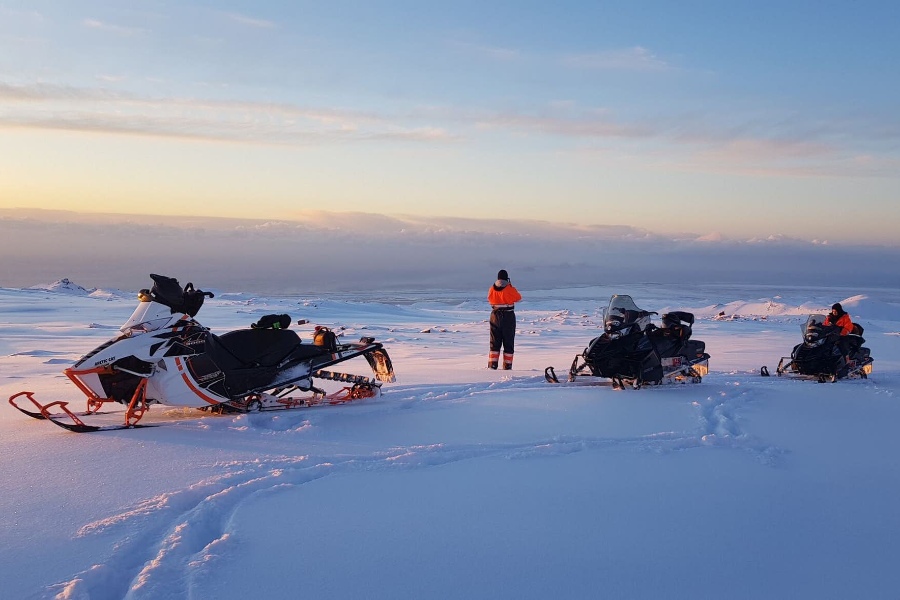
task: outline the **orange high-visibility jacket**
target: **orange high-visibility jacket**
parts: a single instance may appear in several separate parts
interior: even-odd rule
[[[834,322],[832,322],[833,317],[830,313],[825,320],[825,325],[830,325],[840,327],[841,329],[840,335],[843,336],[850,334],[854,328],[848,313],[844,313]]]
[[[511,283],[500,289],[495,286],[490,287],[487,298],[489,303],[494,307],[501,306],[512,306],[516,302],[520,301],[522,298],[518,291]]]

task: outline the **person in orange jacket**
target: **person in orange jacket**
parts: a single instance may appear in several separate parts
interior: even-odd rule
[[[835,303],[832,307],[830,314],[825,317],[824,325],[836,327],[840,329],[840,336],[837,341],[838,348],[840,349],[845,361],[848,361],[849,345],[848,339],[845,337],[853,331],[853,324],[848,313],[844,311],[840,303]]]
[[[515,303],[522,299],[521,295],[511,283],[506,270],[499,270],[497,279],[488,292],[487,299],[493,309],[490,318],[490,348],[488,368],[497,370],[501,351],[503,351],[503,368],[507,370],[512,369],[516,323],[514,308]]]

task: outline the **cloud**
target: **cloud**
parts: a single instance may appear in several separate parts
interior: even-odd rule
[[[613,138],[639,138],[644,139],[659,134],[645,125],[620,122],[613,119],[590,116],[565,117],[546,115],[533,115],[517,113],[498,113],[477,119],[477,126],[483,129],[504,129],[526,133],[537,133],[567,137],[604,139]]]
[[[607,110],[586,110],[557,101],[543,115],[518,112],[473,114],[469,116],[477,129],[532,136],[539,135],[580,140],[582,144],[569,150],[590,159],[632,161],[646,168],[693,172],[719,173],[768,177],[894,177],[900,166],[900,158],[890,147],[882,153],[858,151],[854,145],[869,143],[865,131],[854,132],[860,141],[855,142],[849,132],[820,129],[813,132],[777,131],[764,124],[745,127],[721,125],[686,117],[676,117],[626,121]]]
[[[39,22],[43,22],[46,20],[44,16],[40,11],[34,10],[17,10],[6,7],[0,7],[0,17],[9,18],[19,18],[30,21]]]
[[[695,138],[686,148],[693,149],[667,162],[670,168],[687,171],[701,171],[764,177],[894,177],[900,168],[900,157],[858,154],[851,148],[820,140],[744,138],[718,141],[714,138]]]
[[[639,46],[629,48],[582,54],[574,54],[563,56],[560,63],[569,68],[589,70],[649,71],[664,71],[673,69],[668,63],[646,48]]]
[[[460,137],[441,126],[409,122],[409,117],[389,117],[369,112],[320,107],[305,107],[283,103],[233,102],[186,98],[150,98],[98,88],[83,88],[45,84],[13,85],[0,83],[0,98],[16,102],[0,118],[0,127],[151,136],[190,140],[224,141],[238,143],[305,145],[309,143],[382,141],[440,143],[456,140]]]
[[[231,12],[233,13],[225,13],[225,16],[232,21],[250,27],[264,29],[271,29],[276,27],[275,23],[271,21],[263,19],[254,18],[238,13]]]
[[[450,44],[454,47],[466,53],[474,55],[481,58],[486,58],[490,60],[504,62],[512,61],[521,58],[521,54],[518,50],[507,48],[474,43],[461,41],[451,41]]]
[[[816,122],[801,126],[784,116],[756,117],[743,122],[721,121],[707,115],[678,115],[626,118],[605,107],[585,107],[568,100],[550,101],[531,110],[514,111],[426,106],[392,114],[356,109],[269,102],[223,101],[199,98],[141,96],[100,87],[90,88],[40,83],[16,85],[0,82],[0,100],[9,101],[0,117],[0,128],[27,128],[259,144],[295,145],[380,142],[446,144],[494,133],[536,137],[551,136],[573,142],[566,150],[594,159],[640,162],[641,168],[777,177],[808,177],[841,176],[879,177],[894,176],[900,164],[896,149],[900,131],[892,135],[875,123],[855,121]],[[878,129],[877,138],[869,134]]]
[[[823,264],[841,274],[843,286],[893,285],[893,274],[882,267],[900,260],[899,247],[867,247],[805,242],[781,237],[746,241],[696,236],[678,239],[631,227],[610,227],[523,221],[460,219],[321,212],[299,214],[292,220],[257,220],[125,215],[95,215],[50,211],[0,210],[0,255],[17,255],[0,273],[0,287],[27,287],[67,277],[83,286],[136,290],[146,286],[149,272],[164,273],[203,287],[265,293],[324,293],[340,291],[406,289],[478,289],[489,284],[498,267],[497,256],[525,289],[602,283],[683,282],[687,272],[693,283],[732,283],[770,285],[820,285]]]
[[[146,30],[139,28],[128,27],[112,24],[91,18],[82,19],[82,23],[85,27],[115,34],[121,36],[132,36],[142,34],[146,32]]]

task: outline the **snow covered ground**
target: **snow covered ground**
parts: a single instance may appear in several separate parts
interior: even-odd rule
[[[267,313],[287,313],[312,322],[297,329],[307,340],[313,323],[344,328],[344,337],[374,336],[389,349],[398,378],[379,397],[351,405],[222,417],[157,405],[144,420],[169,426],[78,435],[27,417],[7,405],[0,413],[0,594],[5,598],[151,599],[168,598],[731,598],[897,598],[900,580],[895,564],[900,552],[900,435],[900,290],[633,285],[544,290],[522,289],[515,368],[512,372],[486,370],[488,309],[482,291],[280,298],[217,290],[197,318],[218,333],[248,325]],[[62,369],[115,333],[136,305],[134,292],[84,290],[58,285],[40,289],[0,289],[0,398],[27,389],[43,400],[66,399],[81,408],[81,395],[61,374]],[[701,383],[619,391],[610,387],[552,386],[541,375],[548,364],[562,372],[598,331],[601,309],[613,293],[629,294],[647,310],[685,309],[698,315],[693,337],[706,341],[711,371]],[[823,311],[838,300],[863,327],[875,361],[871,379],[824,384],[758,376],[760,365],[774,366],[798,341],[806,313]],[[347,369],[368,375],[365,362]]]

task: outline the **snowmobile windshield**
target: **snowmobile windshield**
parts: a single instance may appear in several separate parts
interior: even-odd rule
[[[140,333],[150,331],[154,331],[163,327],[172,320],[173,316],[171,309],[165,305],[155,302],[142,301],[128,320],[120,327],[120,331],[127,334]]]
[[[810,314],[805,324],[801,325],[801,331],[803,338],[806,342],[811,343],[816,341],[823,337],[825,326],[825,315],[819,314]]]
[[[805,324],[802,328],[802,332],[805,334],[809,330],[825,326],[825,322],[826,316],[821,314],[810,314]]]
[[[632,326],[637,325],[642,331],[647,325],[642,321],[649,321],[649,313],[637,307],[631,297],[626,295],[615,295],[611,297],[610,302],[604,313],[604,329],[607,334],[615,334],[624,335],[630,332]]]

